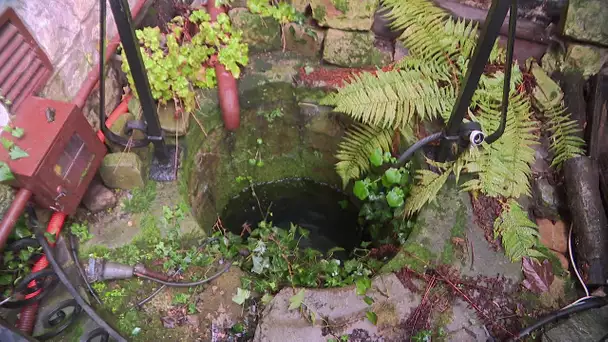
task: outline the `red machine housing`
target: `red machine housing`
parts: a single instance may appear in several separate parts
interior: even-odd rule
[[[69,103],[29,96],[21,105],[12,123],[16,127],[23,128],[25,133],[20,139],[16,139],[8,132],[2,132],[1,136],[13,141],[30,156],[12,161],[7,150],[0,148],[0,160],[7,162],[16,179],[12,185],[32,191],[35,199],[41,206],[69,214],[73,214],[106,153],[106,148],[99,140],[89,124],[76,105]]]

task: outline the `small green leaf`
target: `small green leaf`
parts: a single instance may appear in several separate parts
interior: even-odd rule
[[[362,278],[357,279],[355,283],[356,287],[356,291],[357,295],[361,295],[362,296],[366,294],[369,288],[370,290],[371,286],[371,281],[370,279],[366,277],[362,277]]]
[[[2,127],[2,130],[10,133],[11,131],[12,133],[12,127],[8,126],[10,125],[6,125]],[[2,99],[1,96],[0,99]]]
[[[23,137],[24,133],[24,129],[23,128],[15,127],[12,131],[11,133],[14,137],[19,138]]]
[[[253,166],[256,165],[257,162],[256,159],[251,158],[251,159],[248,160],[248,163]]]
[[[51,244],[56,242],[56,238],[54,234],[47,232],[45,232],[44,235],[49,243],[51,243]]]
[[[372,324],[376,325],[377,323],[377,314],[372,311],[367,311],[366,313],[366,317]]]
[[[369,297],[370,296],[365,296],[364,299],[364,301],[366,304],[371,306],[374,302],[373,298]]]
[[[5,149],[10,151],[10,149],[14,146],[14,142],[3,137],[1,137],[0,140],[0,142]]]
[[[232,301],[240,305],[241,305],[249,298],[250,298],[251,293],[249,290],[245,290],[240,288],[237,288],[237,294],[232,297]]]
[[[258,145],[262,145],[263,144],[263,140],[260,138],[258,138],[256,142],[257,142]]]
[[[390,169],[386,170],[382,178],[383,185],[387,186],[387,187],[394,184],[399,184],[401,180],[401,174],[398,169],[392,168],[388,168]]]
[[[11,285],[13,279],[12,275],[8,274],[3,274],[5,275],[0,275],[0,285],[4,286],[9,285]]]
[[[26,151],[22,150],[19,146],[15,145],[10,149],[9,154],[11,160],[16,160],[28,157],[29,155]]]
[[[356,181],[353,190],[354,195],[361,200],[365,200],[369,195],[369,193],[368,189],[366,185],[363,181],[360,180]]]
[[[244,324],[239,322],[239,323],[234,324],[231,328],[231,330],[235,333],[243,333],[245,331],[245,327]]]
[[[330,256],[334,254],[332,253],[343,251],[345,251],[345,249],[341,247],[337,246],[335,247],[334,247],[328,250],[327,255]]]
[[[305,290],[301,289],[298,293],[292,296],[289,300],[290,304],[288,310],[292,311],[292,310],[300,308],[304,300]]]
[[[387,203],[388,203],[390,207],[397,208],[403,205],[404,203],[404,195],[403,191],[399,188],[393,188],[386,196]]]
[[[262,167],[264,166],[264,162],[261,160],[259,160],[256,164],[257,167]]]
[[[261,300],[264,305],[268,305],[273,298],[272,294],[266,293],[262,296]]]
[[[338,201],[339,206],[343,209],[347,209],[348,207],[348,201],[346,200],[340,200],[342,201]]]
[[[383,154],[381,149],[379,148],[378,148],[373,151],[369,158],[369,159],[372,165],[377,167],[382,165],[383,163]]]
[[[4,162],[0,161],[0,182],[10,181],[15,179],[15,178],[8,165]]]
[[[337,342],[339,341],[335,338],[328,338],[326,342]]]

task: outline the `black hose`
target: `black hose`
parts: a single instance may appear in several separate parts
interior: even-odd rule
[[[28,221],[29,229],[34,232],[36,237],[42,248],[52,268],[69,293],[90,317],[94,322],[104,329],[115,339],[120,342],[126,342],[127,340],[123,337],[94,311],[95,310],[85,301],[80,293],[71,283],[60,264],[56,260],[54,256],[53,251],[40,228],[33,206],[29,205],[26,209],[28,216]]]
[[[89,282],[86,276],[78,257],[78,253],[76,247],[76,242],[73,234],[69,233],[69,237],[70,249],[73,263],[74,263],[81,278],[84,282],[91,296],[95,299],[97,303],[101,305],[103,304],[96,292],[92,287]]]
[[[104,73],[105,65],[105,56],[106,22],[106,0],[100,0],[100,20],[99,53],[99,111],[100,129],[105,137],[105,138],[114,143],[124,147],[138,148],[150,145],[147,139],[141,139],[137,140],[133,139],[127,139],[111,131],[106,125],[107,118],[105,112],[105,77]]]
[[[512,67],[513,63],[514,47],[516,29],[517,11],[517,0],[513,0],[510,9],[509,26],[508,35],[506,61],[504,79],[502,104],[500,125],[496,131],[486,138],[486,142],[489,144],[493,143],[501,137],[505,131],[508,111],[508,104],[510,96]]]
[[[397,164],[402,164],[409,160],[410,157],[419,149],[430,143],[440,139],[443,137],[443,132],[439,132],[430,135],[418,141],[408,148],[398,159]]]
[[[139,273],[135,272],[134,274],[139,277],[145,279],[156,282],[169,287],[192,287],[201,285],[211,281],[217,278],[230,269],[232,262],[227,260],[227,265],[221,270],[212,276],[208,278],[194,282],[173,282],[161,280],[156,278]]]
[[[527,336],[534,331],[542,327],[561,318],[577,313],[591,309],[599,308],[604,306],[608,304],[608,299],[601,297],[595,297],[580,302],[576,304],[562,309],[545,316],[533,324],[523,329],[515,336],[513,340],[517,341]]]

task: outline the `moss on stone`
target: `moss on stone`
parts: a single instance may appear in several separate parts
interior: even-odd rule
[[[370,32],[355,32],[330,29],[327,32],[325,40],[325,47],[323,51],[323,59],[328,62],[337,65],[347,67],[382,66],[392,62],[392,56],[388,53],[383,53],[374,46],[374,34]]]
[[[253,52],[263,52],[281,49],[281,28],[279,22],[271,17],[263,17],[257,14],[254,14],[243,8],[234,8],[229,13],[233,28],[243,31],[242,41],[249,45],[249,50]]]

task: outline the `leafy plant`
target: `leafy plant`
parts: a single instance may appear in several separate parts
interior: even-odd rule
[[[261,0],[247,0],[247,6],[250,11],[255,14],[259,14],[263,17],[271,17],[279,22],[281,26],[283,48],[284,50],[286,45],[285,34],[285,28],[288,23],[295,22],[302,23],[305,18],[303,14],[295,10],[295,8],[288,2],[279,0],[275,1]]]
[[[353,192],[356,197],[364,202],[359,213],[361,223],[370,232],[372,237],[377,240],[387,235],[387,230],[390,229],[398,240],[404,241],[413,225],[412,221],[407,219],[403,214],[405,199],[409,194],[412,186],[409,165],[400,168],[389,167],[379,174],[373,173],[364,179],[354,182]],[[376,167],[380,167],[385,163],[391,165],[397,161],[389,152],[382,153],[381,149],[376,149],[370,156],[370,163]]]
[[[256,114],[259,116],[263,116],[266,120],[270,124],[274,122],[274,120],[278,118],[282,118],[284,114],[283,113],[282,108],[276,108],[270,112],[260,111]]]
[[[172,303],[175,305],[180,305],[187,304],[189,299],[190,299],[191,295],[187,293],[178,293],[173,296],[173,298]]]
[[[476,24],[453,19],[430,0],[387,0],[382,3],[390,10],[388,17],[395,29],[404,31],[400,38],[411,53],[390,70],[359,74],[337,92],[326,97],[321,103],[335,106],[335,110],[349,115],[359,123],[348,131],[338,149],[336,169],[345,184],[369,171],[375,160],[366,158],[375,150],[390,151],[393,136],[401,135],[406,142],[418,139],[412,128],[423,122],[447,120],[456,98],[460,83],[467,71],[468,63],[475,46],[478,31]],[[431,163],[439,171],[421,170],[416,171],[416,180],[405,203],[404,214],[412,215],[435,197],[450,175],[454,174],[458,183],[463,172],[474,176],[460,185],[462,190],[477,191],[492,197],[516,198],[530,194],[529,178],[531,173],[530,167],[535,157],[533,146],[538,143],[538,123],[532,115],[531,95],[523,85],[524,78],[519,68],[514,66],[511,78],[508,117],[505,131],[499,140],[490,145],[485,143],[479,148],[471,148],[460,155],[456,161],[445,163]],[[487,136],[494,132],[500,124],[505,57],[504,50],[495,45],[490,55],[489,66],[482,76],[469,108],[467,120],[478,122]],[[582,153],[583,141],[575,135],[578,129],[560,105],[556,107],[540,106],[547,118],[547,126],[552,140],[551,149],[555,157],[552,165],[558,166],[565,160]],[[511,209],[501,221],[496,223],[498,235],[502,235],[507,255],[518,260],[523,255],[534,255],[538,240],[534,238],[535,225],[524,220],[516,209]],[[355,183],[355,191],[363,191],[367,186]],[[400,193],[393,193],[392,198],[398,201]]]
[[[136,188],[132,190],[130,198],[125,199],[122,204],[125,212],[130,213],[141,213],[149,210],[151,202],[156,198],[156,182],[150,181],[145,184],[145,186],[140,188]]]
[[[248,64],[248,46],[241,41],[242,32],[232,28],[229,18],[225,13],[219,14],[216,21],[211,24],[209,14],[202,10],[192,11],[189,16],[176,17],[167,24],[167,33],[162,33],[159,27],[152,28],[148,27],[135,31],[141,47],[143,61],[147,71],[153,97],[163,104],[173,100],[187,112],[191,112],[195,107],[195,97],[194,88],[211,88],[216,86],[216,76],[211,57],[217,53],[217,62],[221,63],[237,79],[240,74],[240,66]],[[122,69],[127,75],[132,91],[136,94],[131,73],[123,50],[123,58]],[[191,32],[193,26],[198,32]]]
[[[74,236],[78,238],[81,243],[83,243],[93,238],[93,235],[89,232],[89,228],[86,222],[82,222],[84,223],[72,223],[70,227],[70,231]]]

